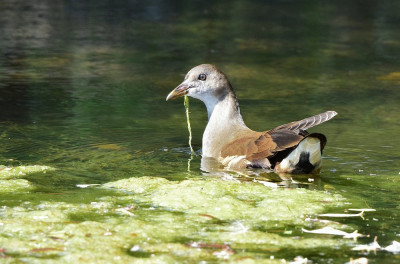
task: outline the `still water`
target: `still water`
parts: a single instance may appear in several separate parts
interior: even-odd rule
[[[399,263],[400,255],[383,249],[400,239],[400,138],[400,38],[398,27],[400,20],[400,3],[393,1],[216,1],[212,2],[196,1],[41,1],[3,0],[0,4],[0,171],[0,260],[8,263],[79,262],[197,263],[201,262],[266,263],[288,263],[296,260],[300,263],[342,263],[357,259],[371,263]],[[322,173],[317,178],[299,177],[282,181],[277,175],[251,171],[242,173],[221,171],[209,174],[200,170],[201,135],[207,122],[206,110],[201,102],[190,99],[191,122],[196,155],[190,156],[183,100],[165,102],[166,95],[179,83],[190,68],[201,63],[214,63],[227,74],[237,94],[245,122],[252,129],[261,131],[328,110],[336,110],[340,115],[310,131],[325,133],[328,139]],[[364,235],[356,240],[332,235],[306,233],[323,227]],[[324,213],[358,214],[347,209],[376,209],[357,217],[323,218]],[[373,243],[375,237],[381,248],[364,246]]]

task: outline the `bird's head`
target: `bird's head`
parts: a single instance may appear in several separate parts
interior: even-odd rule
[[[175,99],[185,95],[198,99],[206,103],[210,101],[217,101],[222,99],[228,94],[231,89],[231,86],[225,74],[218,69],[214,65],[208,64],[202,64],[193,68],[189,71],[185,77],[184,81],[168,94],[166,101]]]

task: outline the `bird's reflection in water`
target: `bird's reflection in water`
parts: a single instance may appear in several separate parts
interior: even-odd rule
[[[253,182],[265,185],[266,187],[279,188],[277,187],[286,188],[299,188],[314,189],[318,190],[323,189],[323,185],[319,175],[309,174],[277,174],[270,170],[260,169],[232,170],[226,168],[214,158],[202,157],[201,162],[201,170],[208,176],[223,178],[223,179],[241,182]]]

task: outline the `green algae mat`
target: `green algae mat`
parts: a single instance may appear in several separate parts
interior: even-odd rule
[[[80,185],[80,190],[94,189],[105,190],[108,194],[87,202],[33,201],[25,201],[17,206],[2,206],[0,210],[0,239],[1,261],[5,263],[71,263],[76,262],[89,263],[194,263],[204,261],[212,263],[222,261],[233,263],[288,263],[299,257],[304,261],[306,257],[324,251],[334,256],[357,246],[357,236],[345,236],[354,232],[357,227],[324,217],[322,214],[330,212],[342,212],[348,206],[348,202],[343,196],[324,190],[311,190],[300,188],[270,188],[255,182],[244,182],[211,178],[197,178],[178,181],[173,181],[162,178],[145,176],[124,179],[99,185]],[[35,190],[28,180],[30,174],[56,172],[53,168],[42,166],[22,166],[13,168],[1,167],[0,174],[2,192],[30,192]],[[310,230],[333,230],[337,233],[312,234]]]

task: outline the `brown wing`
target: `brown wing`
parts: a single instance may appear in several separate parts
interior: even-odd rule
[[[224,158],[228,156],[240,156],[244,155],[250,162],[263,159],[275,155],[275,153],[295,146],[305,137],[292,131],[283,129],[281,130],[270,133],[269,131],[265,132],[254,132],[247,136],[233,141],[228,144],[223,148],[220,155]]]
[[[250,132],[245,136],[231,142],[224,146],[221,152],[221,155],[223,158],[229,156],[241,156],[243,155],[247,157],[259,152],[262,145],[264,150],[268,149],[272,149],[276,148],[276,144],[272,139],[270,135],[263,136],[265,132]]]
[[[243,155],[251,162],[263,159],[268,157],[273,167],[277,161],[280,161],[287,156],[290,151],[301,142],[301,140],[310,135],[305,130],[309,128],[325,122],[334,117],[337,113],[334,111],[328,111],[299,121],[297,121],[279,126],[271,130],[264,132],[254,132],[250,133],[245,136],[231,142],[224,147],[221,152],[221,156],[224,158],[228,156],[241,156]],[[321,149],[323,149],[327,139],[321,134],[311,134],[314,136],[321,137]]]
[[[259,160],[265,158],[270,158],[278,153],[291,148],[297,146],[304,137],[304,136],[297,133],[293,131],[283,129],[278,131],[270,131],[264,132],[263,136],[258,139],[257,141],[259,148],[258,152],[248,156],[248,161],[254,161]],[[274,145],[273,149],[269,146]],[[274,144],[269,143],[271,142]]]

